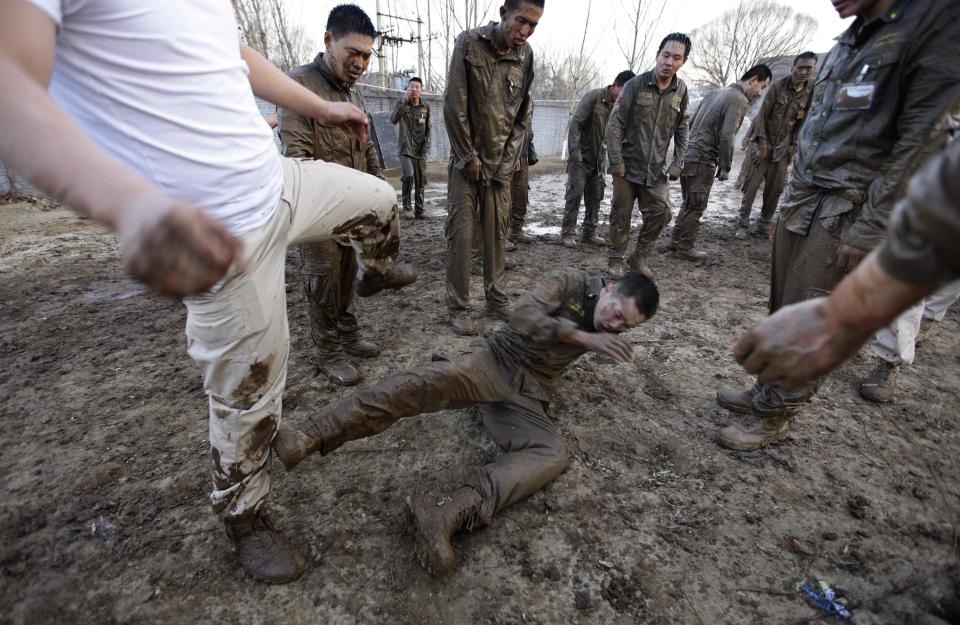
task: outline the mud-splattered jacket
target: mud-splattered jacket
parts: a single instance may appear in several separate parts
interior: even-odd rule
[[[803,88],[798,91],[794,85],[792,77],[789,75],[774,82],[768,89],[750,129],[749,140],[757,142],[764,138],[770,148],[769,162],[778,162],[785,158],[790,158],[795,150],[799,131],[806,118],[813,92],[812,81],[808,80]]]
[[[688,140],[688,123],[687,114],[689,99],[686,85],[683,80],[675,76],[669,86],[662,90],[657,86],[655,71],[651,70],[628,81],[610,115],[607,132],[607,147],[610,173],[623,174],[628,181],[649,186],[666,179],[666,160],[671,138],[674,142],[674,157],[670,168],[681,169],[684,163]]]
[[[867,24],[858,17],[830,52],[816,76],[809,115],[801,129],[788,197],[792,200],[781,205],[781,218],[790,232],[806,236],[814,219],[835,221],[853,210],[856,219],[841,237],[846,245],[862,250],[871,250],[883,239],[889,215],[897,198],[901,196],[910,174],[916,170],[935,122],[960,91],[960,64],[954,62],[960,52],[960,4],[954,0],[897,0],[883,15]],[[826,192],[845,199],[820,210],[820,197]]]
[[[960,278],[960,176],[960,140],[954,140],[946,150],[934,159],[911,181],[906,197],[898,203],[890,223],[888,237],[880,249],[879,261],[886,271],[895,277],[908,282],[924,284],[942,284]]]
[[[492,23],[461,33],[457,38],[450,64],[444,103],[444,119],[451,147],[451,162],[453,167],[461,170],[476,157],[480,161],[483,181],[496,180],[503,183],[510,183],[521,148],[525,132],[530,125],[531,103],[529,92],[534,77],[532,48],[526,43],[522,49],[499,54],[493,41],[496,24]]]
[[[398,153],[402,155],[418,159],[426,159],[430,149],[431,131],[430,108],[421,100],[417,106],[401,97],[398,101],[391,116],[391,123],[398,124]]]
[[[570,364],[585,352],[583,348],[562,342],[561,337],[577,329],[594,333],[593,316],[595,307],[605,282],[601,276],[591,277],[579,270],[570,268],[550,272],[532,289],[523,295],[512,309],[509,324],[484,340],[507,367],[518,371],[520,390],[525,395],[545,401],[551,401],[556,382]]]
[[[726,88],[713,91],[702,100],[690,123],[688,146],[685,160],[688,164],[694,162],[717,166],[722,172],[729,172],[732,164],[735,136],[741,124],[747,109],[748,99],[740,83],[734,83]]]
[[[380,177],[381,171],[375,146],[370,138],[363,144],[340,126],[327,126],[316,120],[282,108],[280,119],[279,134],[284,155],[289,157],[322,160],[342,165]],[[313,62],[291,69],[289,74],[292,79],[326,100],[336,102],[351,102],[365,111],[363,98],[359,88],[355,86],[346,86],[336,76],[320,52]]]
[[[608,100],[608,87],[603,87],[589,92],[583,96],[578,104],[570,121],[568,133],[568,159],[573,162],[581,162],[588,171],[603,173],[606,161],[606,140],[607,126],[613,106]]]

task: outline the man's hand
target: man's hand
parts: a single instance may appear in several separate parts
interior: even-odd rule
[[[630,362],[633,356],[630,344],[618,334],[603,332],[592,333],[580,330],[576,330],[563,337],[564,341],[591,351],[605,354],[621,362]]]
[[[481,163],[478,158],[474,158],[464,166],[463,171],[464,175],[469,181],[474,182],[480,181],[482,169]]]
[[[788,390],[792,390],[827,373],[855,354],[871,332],[865,332],[855,324],[841,324],[832,319],[826,298],[817,298],[786,307],[766,319],[739,339],[734,348],[734,356],[747,372],[758,376],[758,381],[763,384],[776,384]]]
[[[836,259],[837,264],[844,273],[848,273],[854,270],[866,256],[867,252],[858,249],[842,243],[837,252]]]
[[[410,86],[408,83],[408,87],[404,90],[402,98],[405,103],[409,102],[411,98]]]
[[[717,180],[722,182],[728,180],[729,176],[729,171],[725,171],[721,169],[720,168],[717,172],[716,177]]]
[[[366,143],[369,127],[369,121],[365,113],[355,105],[345,102],[324,102],[324,107],[316,117],[320,121],[327,125],[337,125],[342,126],[362,144]]]
[[[206,291],[223,276],[242,251],[240,242],[229,233],[224,226],[193,206],[159,195],[136,201],[121,215],[117,225],[126,269],[130,275],[161,296],[181,297]]]
[[[671,164],[667,170],[667,176],[670,181],[674,181],[678,180],[682,173],[682,169],[679,164],[673,163],[675,164]]]

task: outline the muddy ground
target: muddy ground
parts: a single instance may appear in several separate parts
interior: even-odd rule
[[[770,243],[733,239],[733,214],[739,196],[728,183],[717,186],[701,237],[711,260],[692,264],[662,252],[651,259],[664,299],[656,319],[630,333],[637,355],[629,366],[590,354],[572,366],[560,388],[555,415],[576,459],[556,483],[498,516],[495,525],[460,539],[461,568],[447,580],[435,581],[416,565],[399,520],[408,493],[441,493],[468,480],[476,467],[499,453],[470,414],[452,411],[408,420],[375,438],[352,443],[328,457],[309,461],[289,475],[275,462],[274,515],[310,557],[310,571],[297,583],[275,588],[251,581],[233,561],[206,498],[210,486],[205,403],[198,371],[185,354],[183,306],[151,296],[121,274],[115,237],[55,206],[23,203],[0,207],[0,624],[239,623],[257,625],[370,624],[764,624],[825,622],[794,587],[803,577],[819,577],[846,590],[858,624],[899,624],[951,594],[949,580],[957,565],[960,338],[957,310],[951,313],[902,378],[896,405],[876,406],[861,401],[855,388],[872,364],[863,354],[832,377],[820,397],[801,414],[788,441],[767,451],[735,454],[714,445],[715,432],[733,417],[713,402],[718,387],[750,383],[729,355],[735,337],[765,314]],[[430,220],[404,223],[404,255],[423,271],[417,287],[359,303],[365,335],[381,343],[383,355],[362,365],[367,383],[468,343],[449,332],[444,311],[443,185],[433,176],[428,194]],[[554,162],[532,180],[531,230],[544,237],[513,254],[522,266],[508,274],[508,290],[516,298],[548,268],[571,265],[601,272],[604,252],[591,248],[569,251],[557,243],[565,179]],[[293,344],[284,416],[295,423],[345,391],[318,376],[311,361],[308,329],[296,275],[287,278]],[[474,277],[473,292],[481,297],[481,278]]]

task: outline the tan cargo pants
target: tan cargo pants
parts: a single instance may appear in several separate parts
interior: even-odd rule
[[[611,260],[622,260],[627,249],[634,203],[638,204],[642,219],[642,225],[638,232],[636,245],[633,257],[645,257],[649,255],[666,224],[670,222],[672,216],[668,198],[668,188],[666,179],[656,181],[653,185],[649,186],[631,182],[622,177],[613,176],[613,191],[608,238],[609,249],[608,256]]]
[[[226,518],[238,518],[263,506],[270,491],[270,446],[280,421],[289,347],[284,270],[287,246],[349,234],[363,271],[384,271],[394,262],[398,248],[396,193],[388,183],[353,169],[321,161],[302,161],[283,158],[284,189],[277,210],[267,225],[241,235],[246,264],[232,267],[224,279],[206,293],[183,299],[188,311],[186,329],[188,352],[201,369],[209,402],[209,426],[214,489],[210,496],[214,511]]]

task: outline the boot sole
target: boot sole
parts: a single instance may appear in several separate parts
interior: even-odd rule
[[[421,529],[419,523],[418,518],[414,510],[414,505],[412,497],[408,496],[405,500],[406,513],[405,518],[404,528],[411,537],[413,541],[413,550],[415,558],[420,566],[430,574],[435,577],[443,577],[449,573],[449,571],[440,571],[432,564],[432,559],[427,556],[428,548],[424,543],[424,533]]]
[[[789,432],[785,432],[771,439],[758,444],[739,444],[728,441],[722,438],[718,437],[717,441],[720,446],[731,450],[742,451],[756,451],[768,446],[780,443],[786,438]]]
[[[718,405],[737,414],[749,414],[754,411],[752,406],[747,406],[726,402],[718,395],[716,398]]]

